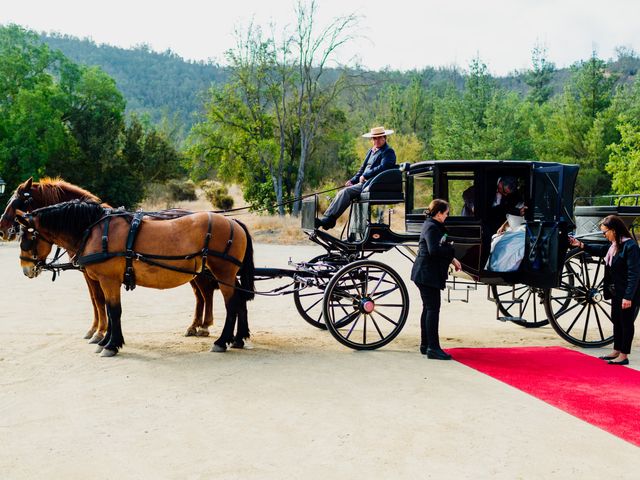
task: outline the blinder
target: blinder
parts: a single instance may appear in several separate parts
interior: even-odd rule
[[[53,246],[53,243],[41,235],[36,229],[31,215],[27,214],[24,218],[28,221],[29,225],[28,226],[22,225],[20,228],[20,250],[32,252],[30,257],[22,255],[19,258],[24,261],[34,263],[37,270],[41,270],[46,264],[46,258],[42,259],[38,259],[38,243],[40,239]]]
[[[11,223],[11,227],[9,227],[8,232],[10,236],[19,234],[19,226],[15,217],[15,212],[18,210],[29,212],[32,210],[32,206],[33,198],[29,192],[26,191],[19,194],[17,192],[13,199],[9,203],[4,213],[0,217],[0,221],[3,219]],[[13,210],[13,218],[6,214],[8,210]]]

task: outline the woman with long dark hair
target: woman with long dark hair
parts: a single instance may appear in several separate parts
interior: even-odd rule
[[[411,278],[420,290],[423,306],[421,317],[421,337],[420,352],[431,359],[449,360],[453,357],[442,350],[439,341],[439,314],[441,302],[441,292],[445,287],[449,265],[453,263],[455,270],[461,270],[461,263],[454,257],[454,247],[447,239],[447,234],[444,223],[449,213],[449,204],[445,200],[434,199],[426,210],[427,218],[422,227],[419,243],[419,251],[411,273]]]
[[[614,365],[629,365],[628,359],[634,334],[634,324],[640,305],[640,249],[622,220],[617,215],[609,215],[601,222],[600,229],[610,245],[601,245],[586,244],[574,238],[570,238],[570,245],[584,249],[588,253],[605,258],[604,290],[605,298],[611,298],[611,317],[614,339],[613,352],[600,358]]]

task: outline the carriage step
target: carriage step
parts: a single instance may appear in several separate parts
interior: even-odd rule
[[[469,303],[469,292],[472,290],[476,290],[475,286],[467,285],[466,288],[455,287],[447,286],[447,302],[450,303],[453,301],[460,301],[465,303]],[[456,298],[452,298],[451,293],[452,291],[457,292],[465,292],[462,296]]]

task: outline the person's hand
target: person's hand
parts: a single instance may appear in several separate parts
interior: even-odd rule
[[[632,306],[632,302],[631,300],[623,299],[622,302],[622,309],[627,309],[631,307]]]
[[[456,271],[460,271],[462,268],[462,266],[460,262],[455,257],[452,261],[452,265],[453,264]]]
[[[575,238],[571,236],[568,237],[569,241],[569,244],[573,247],[577,247],[581,248],[583,247],[583,243]]]
[[[350,181],[352,180],[348,180],[345,184],[346,187],[352,186],[354,184]]]
[[[365,183],[367,179],[364,176],[360,176],[359,180],[360,182],[361,183]]]
[[[506,229],[508,224],[506,223],[502,225],[501,225],[497,231],[496,233],[499,235],[501,235],[505,233]]]

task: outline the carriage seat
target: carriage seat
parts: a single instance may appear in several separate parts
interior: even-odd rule
[[[360,196],[361,201],[373,204],[385,204],[400,203],[404,202],[403,188],[402,183],[402,174],[401,170],[397,168],[393,168],[382,172],[365,182],[362,192]]]

